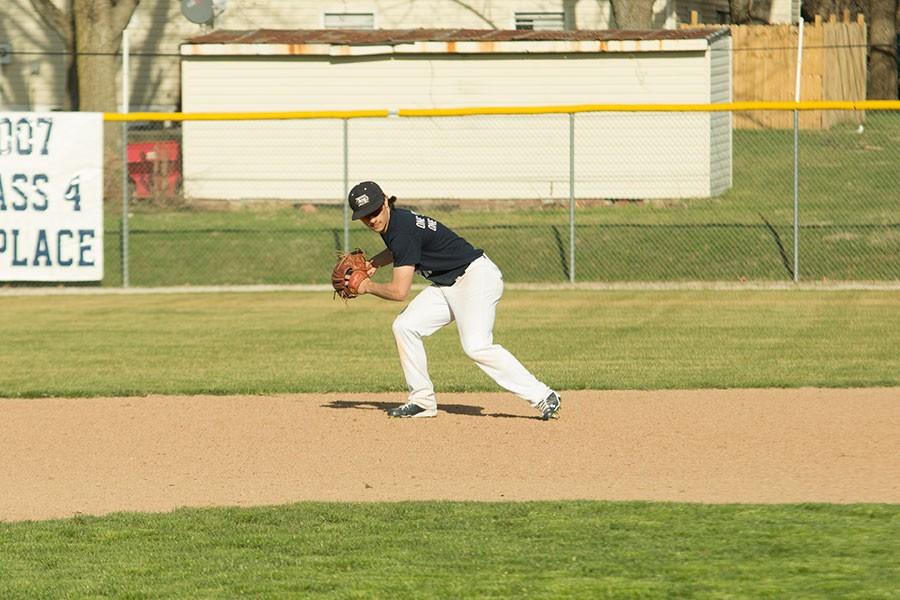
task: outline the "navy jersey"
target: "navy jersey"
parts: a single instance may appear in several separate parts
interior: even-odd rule
[[[413,265],[419,274],[437,285],[452,285],[470,263],[484,254],[483,250],[474,248],[470,243],[436,220],[405,209],[392,209],[387,229],[381,236],[393,256],[395,267]]]

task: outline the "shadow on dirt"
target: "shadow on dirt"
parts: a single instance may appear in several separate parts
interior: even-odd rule
[[[504,418],[513,418],[537,420],[538,416],[517,415],[504,413],[485,413],[483,407],[477,406],[454,404],[439,404],[438,411],[450,414],[481,417]],[[339,409],[376,410],[385,411],[398,405],[399,403],[393,402],[357,401],[349,400],[336,400],[320,405],[325,408]]]

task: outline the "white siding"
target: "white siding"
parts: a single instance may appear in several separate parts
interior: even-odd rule
[[[772,0],[771,5],[769,23],[774,24],[786,23],[791,24],[795,24],[799,22],[801,4],[801,0]]]
[[[647,103],[655,100],[678,103],[708,102],[708,87],[695,85],[699,78],[706,78],[706,63],[702,52],[671,53],[639,53],[501,56],[497,55],[393,56],[350,59],[320,57],[250,58],[184,58],[184,111],[189,112],[209,112],[239,110],[334,110],[461,107],[472,106],[537,106],[582,103]]]
[[[607,198],[620,199],[704,197],[709,196],[709,117],[702,113],[592,113],[576,115],[576,195],[580,198]]]
[[[342,194],[343,152],[341,122],[336,120],[311,121],[221,122],[184,122],[182,135],[184,187],[185,195],[194,198],[229,199],[303,198],[318,199],[339,198]]]
[[[65,108],[66,77],[64,59],[60,56],[36,54],[40,52],[59,53],[65,51],[62,42],[57,34],[45,26],[34,12],[29,0],[3,0],[0,10],[0,40],[10,44],[12,52],[10,64],[0,65],[0,110],[44,110]]]
[[[694,51],[661,53],[503,56],[492,55],[386,56],[361,59],[295,58],[184,58],[184,109],[189,112],[510,106],[610,103],[705,103],[711,98],[708,54]],[[568,115],[352,120],[349,125],[351,180],[374,179],[385,182],[396,195],[408,198],[565,198],[568,194]],[[343,192],[342,137],[339,121],[266,123],[198,122],[184,123],[185,193],[191,198],[263,198],[338,200]],[[579,198],[642,198],[708,196],[710,192],[710,120],[708,114],[581,114],[576,117],[576,193]]]
[[[732,186],[732,112],[715,112],[710,114],[710,195],[719,195]],[[730,36],[724,36],[711,43],[709,52],[710,62],[710,103],[727,103],[732,101],[732,40]]]

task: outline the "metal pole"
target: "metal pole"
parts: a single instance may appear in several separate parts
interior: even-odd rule
[[[794,110],[794,147],[793,202],[793,253],[794,257],[793,266],[793,280],[795,283],[799,281],[799,140],[798,136],[799,122],[799,111]]]
[[[575,137],[575,113],[569,113],[569,228],[570,246],[569,269],[570,283],[575,283],[575,260],[576,254],[575,250],[576,246],[575,225],[575,202],[574,198],[575,174],[575,148],[574,143]]]
[[[349,164],[348,127],[349,119],[343,119],[343,187],[344,189],[342,198],[343,210],[343,252],[349,252],[349,226],[350,218],[348,202],[346,200],[349,193]]]
[[[129,204],[128,159],[127,153],[128,147],[128,121],[122,121],[122,189],[121,246],[121,264],[122,284],[125,288],[129,287],[129,249],[128,242],[129,226],[128,222]],[[122,50],[123,54],[122,77],[122,100],[121,113],[128,113],[130,101],[129,94],[129,57],[130,53],[129,32],[127,26],[122,33]]]
[[[794,109],[794,160],[793,199],[794,207],[793,238],[793,252],[794,256],[793,273],[793,282],[799,282],[799,111]],[[801,16],[799,22],[797,60],[795,91],[795,101],[800,102],[804,23]]]

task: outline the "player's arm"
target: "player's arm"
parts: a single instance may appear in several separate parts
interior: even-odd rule
[[[374,282],[370,279],[366,279],[359,285],[359,294],[372,294],[383,299],[397,301],[404,301],[410,290],[415,271],[414,265],[406,265],[393,268],[393,274],[391,282],[383,284]]]
[[[387,247],[384,250],[374,256],[369,260],[370,264],[376,268],[379,268],[393,262],[393,256],[391,252]]]

